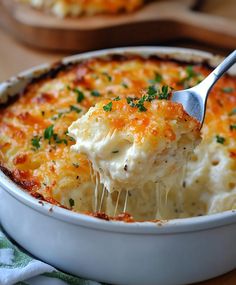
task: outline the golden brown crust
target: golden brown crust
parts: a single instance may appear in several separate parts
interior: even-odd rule
[[[71,123],[77,119],[96,103],[105,98],[109,100],[117,97],[124,98],[131,96],[140,98],[151,85],[160,86],[167,85],[178,90],[195,84],[209,73],[210,69],[201,65],[195,65],[188,70],[188,65],[168,60],[160,60],[156,58],[143,59],[142,57],[132,57],[115,56],[109,59],[93,59],[77,64],[58,67],[52,72],[28,85],[24,92],[20,95],[18,100],[1,109],[0,118],[0,160],[1,168],[10,178],[37,198],[42,198],[55,204],[60,204],[68,208],[73,208],[68,201],[70,189],[80,189],[86,184],[89,190],[85,191],[92,191],[92,183],[90,178],[88,161],[81,155],[70,153],[70,146],[74,144],[73,140],[65,134]],[[226,75],[220,80],[211,92],[207,108],[207,113],[203,131],[204,139],[217,136],[224,137],[230,158],[236,159],[236,133],[235,129],[236,117],[233,111],[236,107],[236,78]],[[64,181],[65,176],[70,180]],[[169,110],[171,115],[173,110]]]
[[[100,117],[109,124],[109,129],[111,133],[118,131],[125,133],[129,130],[129,133],[132,133],[135,143],[140,143],[144,137],[149,139],[151,143],[159,139],[165,138],[171,141],[175,140],[176,136],[172,126],[171,126],[170,122],[174,120],[180,123],[183,122],[187,122],[185,129],[188,129],[194,132],[195,136],[195,140],[199,140],[200,124],[197,120],[186,113],[181,104],[170,101],[168,97],[171,97],[171,91],[167,95],[168,100],[161,100],[157,98],[161,95],[157,92],[151,100],[146,92],[145,92],[143,96],[138,99],[130,97],[123,99],[119,97],[112,100],[107,99],[103,100],[96,105],[96,110],[89,116],[89,120],[93,121],[95,119]],[[111,107],[110,111],[105,111],[103,108],[110,105]]]

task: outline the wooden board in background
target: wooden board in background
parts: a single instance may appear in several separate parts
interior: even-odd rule
[[[1,0],[1,12],[0,21],[5,28],[13,34],[18,39],[32,46],[41,48],[64,51],[83,51],[117,46],[147,44],[151,42],[173,40],[181,37],[197,40],[227,48],[236,48],[236,19],[231,17],[226,18],[216,14],[209,14],[193,11],[189,8],[196,2],[193,0],[184,0],[178,1],[170,0],[147,3],[143,8],[131,14],[117,15],[100,15],[89,17],[59,19],[51,15],[33,9],[27,6],[21,4],[17,4],[11,0]]]

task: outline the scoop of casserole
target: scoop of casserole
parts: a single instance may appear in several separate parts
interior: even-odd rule
[[[102,100],[93,107],[83,116],[71,125],[69,129],[69,135],[75,139],[76,143],[71,149],[87,155],[88,159],[92,162],[93,170],[97,173],[99,173],[100,181],[109,192],[120,191],[124,190],[129,191],[143,189],[146,184],[150,182],[165,186],[167,190],[174,184],[186,164],[188,155],[191,154],[196,146],[200,141],[200,125],[196,120],[188,115],[180,104],[172,102],[168,100],[157,100],[149,95],[145,95],[139,99],[131,98],[121,99],[118,97],[113,100]]]

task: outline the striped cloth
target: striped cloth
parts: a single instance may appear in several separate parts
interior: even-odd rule
[[[14,284],[21,285],[81,285],[100,285],[102,284],[93,281],[85,280],[80,278],[74,277],[64,273],[57,271],[56,269],[49,265],[33,258],[28,255],[11,243],[9,239],[5,235],[0,226],[0,285],[10,285]]]

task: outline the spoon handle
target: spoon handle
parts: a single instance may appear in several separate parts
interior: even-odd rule
[[[230,55],[225,58],[223,62],[216,67],[203,81],[195,87],[192,88],[196,89],[195,88],[199,90],[200,88],[201,92],[198,93],[201,94],[205,101],[209,92],[221,76],[232,66],[236,63],[236,50],[234,50]]]
[[[219,65],[217,67],[213,72],[217,78],[216,80],[222,76],[235,62],[236,64],[236,50],[235,50],[227,57],[226,57],[224,61]]]

